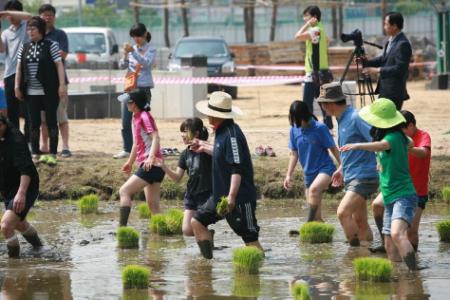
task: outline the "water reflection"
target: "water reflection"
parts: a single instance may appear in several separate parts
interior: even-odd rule
[[[67,271],[45,269],[25,270],[23,269],[16,272],[4,272],[0,274],[1,280],[1,298],[6,300],[25,299],[37,299],[41,300],[60,299],[72,299],[70,273]]]
[[[243,274],[238,274],[236,273],[234,278],[233,293],[234,296],[241,297],[252,298],[256,299],[260,294],[261,287],[260,284],[260,275],[256,274],[247,275]]]

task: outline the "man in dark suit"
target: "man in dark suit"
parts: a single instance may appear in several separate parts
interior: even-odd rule
[[[368,75],[373,74],[378,74],[379,78],[377,87],[375,93],[379,94],[379,98],[387,98],[391,100],[396,104],[397,110],[401,110],[404,101],[410,98],[406,89],[406,82],[408,78],[408,69],[412,54],[412,48],[410,42],[402,31],[404,21],[402,14],[395,12],[390,12],[385,16],[384,25],[385,32],[389,39],[384,49],[383,54],[371,60],[364,61],[364,66],[363,73]]]

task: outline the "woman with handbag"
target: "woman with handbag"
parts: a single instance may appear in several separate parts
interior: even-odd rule
[[[296,34],[295,39],[306,42],[305,67],[305,76],[303,94],[303,101],[307,104],[312,114],[313,112],[313,100],[319,96],[320,88],[322,84],[333,82],[333,76],[329,70],[328,61],[328,39],[323,24],[320,22],[321,18],[321,12],[318,6],[308,6],[303,12],[304,19],[305,23]],[[333,125],[331,117],[326,115],[325,111],[321,107],[324,122],[330,130],[333,129]]]
[[[124,57],[121,61],[121,68],[127,68],[125,79],[124,91],[127,92],[137,89],[145,92],[147,96],[149,104],[151,100],[151,89],[154,85],[151,68],[153,64],[156,52],[156,49],[150,45],[151,35],[147,30],[144,24],[138,23],[131,27],[129,33],[135,43],[132,47],[129,43],[125,43],[123,48],[124,52]],[[126,103],[122,103],[121,109],[123,150],[112,157],[116,159],[123,158],[127,158],[130,154],[133,143],[132,126],[131,127],[132,113],[128,111]]]

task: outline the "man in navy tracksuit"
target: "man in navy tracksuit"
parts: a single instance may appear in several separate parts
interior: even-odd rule
[[[209,123],[215,128],[215,139],[213,145],[201,140],[194,141],[193,150],[200,152],[205,152],[212,155],[212,183],[213,195],[196,213],[191,222],[195,236],[203,256],[210,260],[213,256],[213,245],[211,232],[207,230],[208,225],[213,224],[223,218],[217,215],[216,206],[222,197],[226,197],[228,201],[228,212],[225,216],[228,223],[235,233],[239,235],[247,246],[253,246],[263,250],[258,240],[259,236],[259,227],[255,216],[256,204],[256,190],[253,178],[253,168],[250,153],[246,139],[239,126],[233,121],[233,117],[242,114],[237,107],[232,107],[231,96],[223,92],[214,92],[208,101],[202,101],[196,104],[197,110],[208,116]]]

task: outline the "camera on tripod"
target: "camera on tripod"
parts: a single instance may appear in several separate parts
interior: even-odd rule
[[[361,31],[358,29],[356,29],[351,32],[347,34],[343,33],[341,34],[341,38],[342,42],[347,43],[345,42],[353,41],[355,47],[362,47],[364,40],[363,40]]]

